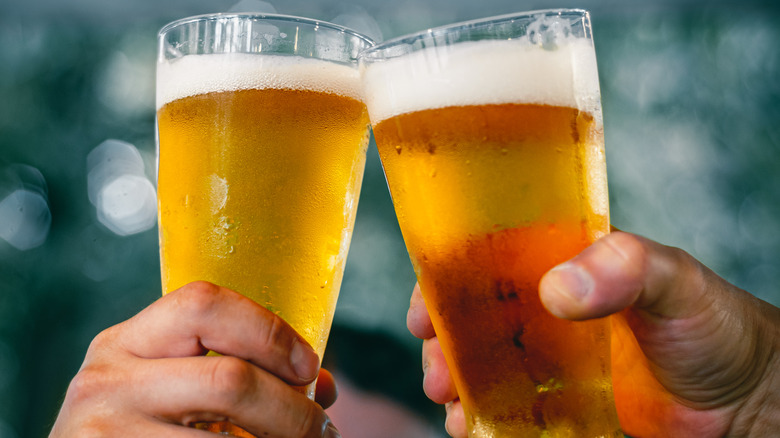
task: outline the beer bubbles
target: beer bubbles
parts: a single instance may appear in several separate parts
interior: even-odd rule
[[[5,167],[0,174],[0,237],[16,249],[24,251],[38,247],[45,242],[49,232],[52,219],[49,207],[47,186],[44,178],[38,169],[26,165],[15,164]]]
[[[143,159],[136,147],[129,143],[112,139],[105,141],[92,150],[87,157],[88,179],[88,193],[90,202],[96,207],[98,221],[117,235],[124,236],[135,234],[152,228],[156,222],[156,194],[154,186],[145,174],[145,167]]]

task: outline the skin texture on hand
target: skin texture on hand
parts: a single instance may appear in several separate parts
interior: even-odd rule
[[[635,437],[673,437],[772,436],[780,427],[780,310],[723,280],[682,250],[661,245],[632,234],[616,232],[601,239],[572,259],[552,269],[541,280],[539,289],[541,302],[555,316],[575,321],[612,315],[612,372],[616,404],[620,421],[625,432]],[[413,334],[423,339],[424,389],[429,398],[447,407],[447,430],[453,437],[466,437],[463,413],[418,288],[415,288],[406,322]]]
[[[135,436],[196,437],[213,435],[187,427],[197,422],[228,420],[258,436],[279,437],[311,437],[338,436],[323,410],[335,401],[336,391],[332,376],[320,368],[316,353],[287,323],[261,306],[234,292],[205,282],[195,282],[163,297],[132,318],[101,333],[92,341],[82,367],[70,384],[61,411],[49,437]],[[318,377],[317,394],[319,405],[291,387],[306,385]],[[223,356],[205,356],[210,349]]]

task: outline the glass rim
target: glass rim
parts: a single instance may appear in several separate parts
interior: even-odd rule
[[[158,38],[162,38],[165,34],[178,27],[197,22],[217,21],[219,19],[233,19],[264,20],[291,23],[300,23],[315,28],[321,27],[353,36],[367,43],[367,49],[376,45],[375,41],[369,37],[351,28],[322,20],[291,15],[271,13],[255,13],[249,12],[241,13],[221,12],[219,13],[213,13],[197,15],[181,18],[170,22],[163,26],[158,32]]]
[[[565,15],[569,14],[573,16],[585,17],[589,17],[590,14],[588,10],[581,8],[550,8],[548,9],[543,9],[510,13],[452,23],[434,27],[393,38],[387,40],[373,45],[365,49],[361,56],[363,57],[372,53],[377,53],[397,45],[405,43],[411,43],[415,41],[441,34],[454,29],[488,25],[494,23],[505,22],[511,19],[516,19],[538,15],[550,16],[555,15]]]

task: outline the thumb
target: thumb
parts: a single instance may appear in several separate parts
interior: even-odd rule
[[[621,310],[660,384],[668,391],[695,407],[706,408],[728,405],[755,388],[765,369],[772,351],[771,344],[762,340],[769,333],[776,332],[777,310],[724,280],[682,250],[666,246],[632,234],[616,232],[602,238],[573,258],[548,272],[540,281],[540,299],[551,313],[564,319],[581,320],[605,316]]]
[[[668,318],[683,318],[704,308],[710,303],[711,299],[705,299],[709,288],[704,286],[709,281],[706,268],[682,250],[665,246],[642,237],[622,232],[614,232],[599,240],[572,259],[555,267],[543,276],[540,283],[540,299],[548,310],[557,317],[573,320],[581,320],[602,317],[618,312],[630,306],[647,314]]]

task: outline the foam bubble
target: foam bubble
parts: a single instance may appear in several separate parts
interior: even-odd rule
[[[424,49],[404,56],[364,64],[363,70],[366,101],[373,124],[397,115],[427,109],[454,106],[485,104],[531,103],[573,107],[600,115],[600,96],[595,54],[591,40],[571,37],[559,42],[554,48],[537,45],[525,39],[513,40],[485,40]]]
[[[192,55],[157,65],[157,109],[172,101],[186,97],[213,92],[233,91],[245,89],[303,89],[338,94],[361,100],[359,71],[349,66],[321,60],[294,56],[268,55],[237,53]]]

